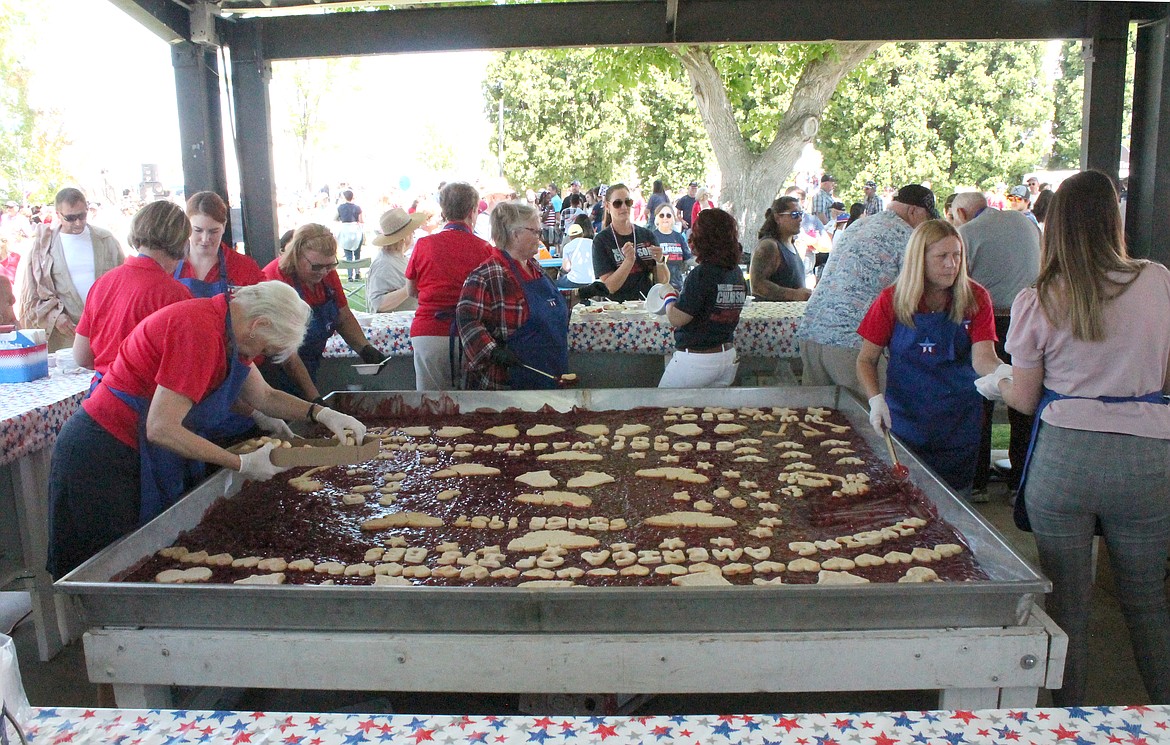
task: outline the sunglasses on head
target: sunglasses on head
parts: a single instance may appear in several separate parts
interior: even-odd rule
[[[611,206],[616,208],[627,207],[632,207],[634,203],[634,199],[616,199],[610,202]]]
[[[79,220],[85,219],[87,216],[87,212],[80,212],[82,213],[70,214],[72,215],[64,214],[60,215],[61,219],[68,223],[72,223]]]

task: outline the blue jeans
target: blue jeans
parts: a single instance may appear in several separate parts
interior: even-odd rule
[[[1092,582],[1091,548],[1095,527],[1099,520],[1107,547],[1123,614],[1128,627],[1138,668],[1152,703],[1170,704],[1170,624],[1164,583],[1170,536],[1170,441],[1118,434],[1073,430],[1041,424],[1026,487],[1027,508],[1039,552],[1042,571],[1053,581],[1053,591],[1047,600],[1047,611],[1070,638],[1063,687],[1052,695],[1057,706],[1076,706],[1084,703],[1089,666],[1088,629]]]

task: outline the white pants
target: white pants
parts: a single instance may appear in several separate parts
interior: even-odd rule
[[[658,388],[686,388],[729,387],[734,381],[738,367],[737,351],[734,347],[725,351],[716,353],[695,353],[676,351],[668,362]]]
[[[416,391],[440,391],[452,389],[451,372],[450,340],[448,336],[412,336],[411,341],[416,382]]]

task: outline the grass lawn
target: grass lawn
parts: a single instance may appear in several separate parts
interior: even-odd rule
[[[997,449],[1007,450],[1009,446],[1010,433],[1009,424],[993,424],[992,430],[991,445],[992,450]]]
[[[343,275],[340,277],[344,289],[346,290],[348,303],[351,310],[365,312],[366,310],[364,287],[365,283],[364,279],[358,282],[350,282]],[[364,291],[355,296],[350,296],[349,293],[360,288]]]

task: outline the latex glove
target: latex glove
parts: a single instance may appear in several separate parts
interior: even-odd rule
[[[885,400],[884,395],[879,393],[869,399],[869,418],[871,425],[877,434],[884,436],[885,432],[891,429],[891,421],[890,412]]]
[[[285,440],[292,440],[296,436],[284,419],[269,416],[258,410],[254,410],[250,416],[260,429],[278,438]]]
[[[385,359],[385,355],[379,350],[371,344],[367,344],[360,349],[358,353],[363,362],[367,364],[376,364],[380,363]]]
[[[610,293],[607,287],[603,281],[598,280],[588,285],[578,288],[578,298],[583,301],[591,300],[598,297],[608,297]]]
[[[975,382],[975,386],[978,392],[985,398],[992,401],[996,401],[1004,399],[999,387],[1000,380],[1012,380],[1012,367],[1008,364],[1000,364],[996,370],[989,374],[979,378]]]
[[[522,363],[518,356],[503,343],[497,343],[491,351],[489,356],[492,362],[509,368],[520,366]]]
[[[315,421],[326,427],[343,443],[347,443],[347,434],[351,433],[354,440],[353,444],[362,444],[366,433],[366,426],[357,419],[353,417],[329,408],[323,408],[317,411]]]
[[[238,475],[248,480],[259,481],[265,481],[286,470],[287,467],[275,466],[270,459],[270,455],[274,447],[273,443],[268,443],[256,450],[239,456],[241,463]]]

